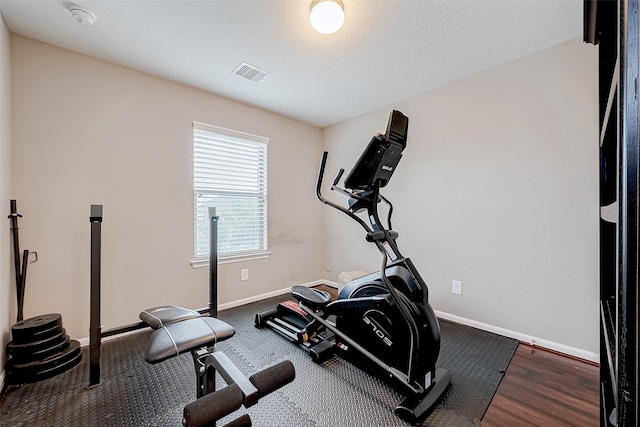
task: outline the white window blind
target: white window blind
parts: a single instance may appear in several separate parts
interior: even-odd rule
[[[267,152],[268,138],[244,133],[201,123],[194,122],[194,242],[196,258],[209,257],[209,228],[208,207],[215,206],[218,217],[218,255],[222,257],[260,253],[267,251]]]

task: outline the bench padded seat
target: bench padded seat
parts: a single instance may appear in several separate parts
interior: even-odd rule
[[[212,346],[217,342],[222,341],[231,337],[235,334],[235,329],[226,323],[216,318],[208,317],[197,317],[168,324],[155,330],[151,335],[149,345],[145,354],[145,360],[149,363],[157,363],[191,350],[206,346]]]
[[[153,329],[158,329],[169,324],[186,320],[200,317],[200,314],[196,311],[177,306],[160,306],[144,310],[140,313],[139,318]]]

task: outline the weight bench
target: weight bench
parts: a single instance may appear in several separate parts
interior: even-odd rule
[[[138,317],[153,329],[145,355],[145,359],[148,363],[155,364],[186,352],[191,352],[196,372],[197,382],[197,400],[185,406],[184,410],[183,425],[190,427],[214,426],[217,420],[244,406],[249,407],[257,403],[261,397],[291,382],[295,377],[295,370],[290,361],[286,360],[253,375],[249,378],[245,377],[224,353],[214,350],[215,344],[232,337],[236,329],[217,318],[202,316],[196,311],[174,306],[161,306],[142,311]],[[225,426],[231,427],[251,426],[251,418],[245,414]],[[228,385],[220,390],[215,391],[215,375],[217,371]]]

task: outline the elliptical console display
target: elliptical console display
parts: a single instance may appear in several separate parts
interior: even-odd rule
[[[408,126],[408,118],[398,111],[394,110],[390,115],[386,133],[374,135],[344,182],[345,187],[354,190],[368,190],[375,186],[382,187],[386,186],[402,156],[402,152],[406,146]]]
[[[410,259],[401,254],[395,242],[399,234],[391,229],[392,206],[390,201],[380,194],[380,188],[387,185],[401,158],[407,142],[408,118],[395,109],[390,115],[385,134],[375,134],[344,181],[344,188],[337,186],[345,170],[340,170],[330,189],[349,197],[346,207],[325,198],[321,191],[328,152],[323,152],[316,187],[316,194],[321,202],[344,213],[363,227],[366,232],[366,240],[376,245],[382,257],[381,270],[350,282],[340,292],[336,301],[331,301],[327,292],[300,286],[291,287],[290,293],[297,301],[286,301],[275,308],[256,314],[256,327],[266,326],[306,348],[316,362],[321,363],[337,351],[342,355],[389,380],[407,398],[395,408],[395,414],[407,421],[413,423],[424,420],[449,384],[451,375],[444,368],[436,368],[440,347],[440,330],[438,321],[428,301],[428,288]],[[379,218],[378,205],[381,201],[389,206],[386,227]],[[368,223],[355,213],[366,211]]]

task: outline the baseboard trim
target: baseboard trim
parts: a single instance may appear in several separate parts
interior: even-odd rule
[[[262,294],[218,305],[218,310],[221,311],[255,302],[259,301],[276,296],[287,294],[289,293],[290,287],[286,287],[281,289]],[[323,284],[332,286],[337,287],[336,283],[325,280],[318,280],[310,282],[297,285],[309,287],[321,285]]]
[[[539,347],[576,358],[588,361],[594,363],[599,363],[600,359],[600,354],[569,346],[551,341],[492,325],[480,322],[444,312],[435,310],[435,314],[439,318],[479,329],[518,340],[527,344],[533,347]]]
[[[435,310],[435,314],[439,318],[490,332],[518,340],[534,347],[538,347],[546,349],[572,357],[585,360],[594,363],[599,363],[600,359],[599,354],[558,343],[496,326],[440,311]],[[276,296],[288,294],[290,287],[284,288],[218,305],[218,310],[222,311],[262,300]],[[299,284],[299,286],[311,287],[321,285],[325,285],[336,288],[339,287],[337,282],[326,280],[315,280],[315,281]],[[142,332],[143,330],[138,331],[133,331],[115,336],[104,338],[103,342]],[[78,340],[81,346],[85,347],[89,345],[89,336]],[[0,377],[0,385],[4,380],[4,370]]]
[[[118,339],[132,335],[141,333],[148,329],[145,328],[137,330],[131,331],[120,334],[102,338],[102,343],[109,342],[109,341]],[[90,345],[90,341],[89,337],[85,337],[77,340],[81,347],[87,347]]]

